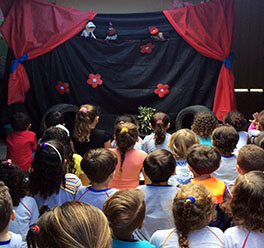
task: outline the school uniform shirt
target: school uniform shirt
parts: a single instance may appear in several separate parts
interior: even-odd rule
[[[134,233],[134,237],[140,240],[149,240],[153,233],[158,230],[164,229],[168,229],[174,227],[174,223],[172,215],[172,203],[175,196],[178,191],[178,187],[171,185],[155,185],[149,184],[147,185],[143,185],[136,188],[145,192],[145,196],[146,212],[143,226],[139,229],[136,229]]]
[[[65,202],[74,200],[78,189],[82,186],[80,179],[75,175],[73,174],[66,174],[65,177],[65,186],[61,185],[60,188],[59,193],[54,193],[45,200],[39,194],[34,195],[34,197],[37,203],[38,207],[40,207],[44,205],[46,205],[50,208],[52,208],[56,206],[56,205],[60,205],[64,203]]]
[[[39,216],[39,210],[36,202],[34,198],[29,196],[25,196],[24,198],[20,199],[20,201],[19,205],[14,207],[15,213],[16,213],[16,217],[14,221],[10,220],[9,231],[21,235],[23,240],[23,246],[21,247],[27,247],[26,242],[26,237],[30,226],[36,222]]]
[[[235,226],[227,229],[224,234],[225,234],[226,240],[227,243],[226,248],[260,248],[264,247],[264,233],[262,233],[255,231],[250,231],[250,232],[246,229]]]
[[[149,242],[144,240],[145,241],[125,241],[114,239],[112,241],[112,248],[155,248],[155,246],[151,245]]]
[[[87,186],[82,186],[77,192],[76,196],[76,200],[88,203],[102,210],[104,203],[108,197],[119,190],[117,189],[108,188],[104,189],[98,190],[92,188],[92,186],[86,187]]]
[[[138,141],[135,143],[134,148],[134,149],[141,150],[142,150],[143,140],[139,137],[138,136]],[[113,140],[111,144],[112,146],[112,148],[117,148],[117,144],[115,140]]]
[[[199,138],[201,146],[202,145],[208,145],[212,146],[212,138],[210,137],[201,137],[201,136],[197,134],[198,139]]]
[[[157,149],[165,149],[169,151],[171,151],[169,147],[168,146],[169,140],[170,142],[171,134],[167,133],[165,133],[165,138],[162,144],[156,145],[155,146],[155,141],[154,137],[155,135],[153,132],[152,134],[145,136],[145,138],[143,140],[142,150],[146,152],[147,153],[149,153]]]
[[[189,247],[194,248],[225,248],[226,242],[225,237],[223,233],[219,228],[213,227],[208,227],[208,226],[198,230],[194,231],[189,234],[188,235]],[[178,232],[174,229],[170,229],[168,230],[162,230],[155,232],[152,236],[150,240],[150,243],[154,245],[157,248],[177,248],[179,247],[178,238]]]
[[[236,169],[236,162],[237,160],[234,154],[227,156],[221,155],[221,160],[220,165],[218,169],[212,173],[212,177],[213,176],[223,181],[226,185],[233,184],[235,180],[239,174]]]
[[[15,164],[19,166],[22,171],[28,171],[31,166],[32,160],[33,160],[33,156],[32,152],[36,150],[37,146],[36,136],[34,132],[26,130],[24,131],[13,131],[8,135],[6,139],[7,147],[7,157],[8,159],[12,159],[15,163]]]
[[[239,133],[238,131],[239,137],[239,139],[235,149],[234,148],[234,152],[233,152],[236,157],[238,154],[238,150],[247,144],[248,133],[244,131],[240,131]]]
[[[23,247],[22,244],[22,239],[21,235],[10,232],[8,233],[12,236],[11,237],[9,240],[5,241],[0,241],[0,247],[3,248],[19,248]]]

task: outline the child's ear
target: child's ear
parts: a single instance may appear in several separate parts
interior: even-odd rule
[[[32,125],[30,124],[32,123],[30,123],[27,128],[27,130],[30,130]]]
[[[153,129],[154,129],[152,125],[151,124],[150,122],[149,125],[152,130]]]
[[[166,129],[169,129],[170,127],[170,122],[169,122]]]
[[[240,164],[236,164],[236,169],[239,174],[243,175],[246,173],[242,170],[244,169],[240,169],[242,168],[238,165]]]
[[[16,218],[16,215],[15,210],[12,210],[10,218],[13,222]]]
[[[141,229],[142,228],[144,224],[144,219],[141,224],[140,224],[138,228]]]
[[[176,175],[176,167],[172,173],[172,175]]]
[[[111,173],[109,177],[109,178],[111,182],[114,177],[115,171]]]

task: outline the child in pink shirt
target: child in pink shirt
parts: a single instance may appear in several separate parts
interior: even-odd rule
[[[117,148],[111,150],[117,154],[118,158],[118,163],[115,172],[113,180],[110,182],[109,187],[114,188],[123,189],[132,188],[136,188],[139,184],[139,178],[141,170],[142,170],[145,180],[146,178],[143,171],[143,163],[148,154],[140,150],[137,150],[133,148],[138,138],[138,131],[136,125],[128,122],[117,125],[115,131],[115,139],[117,144]]]

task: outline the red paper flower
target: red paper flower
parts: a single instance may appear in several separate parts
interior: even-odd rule
[[[92,85],[93,88],[96,88],[97,86],[102,84],[103,82],[101,79],[101,75],[99,74],[94,74],[90,73],[89,75],[89,79],[87,81],[88,84]]]
[[[156,95],[157,93],[159,97],[162,98],[166,95],[170,94],[169,93],[169,86],[168,84],[164,84],[164,85],[160,83],[157,85],[157,87],[154,91]]]
[[[139,48],[141,48],[141,53],[151,53],[153,48],[155,47],[155,45],[151,43],[147,43],[146,45],[143,45]]]
[[[61,95],[65,93],[69,93],[70,92],[69,85],[66,81],[66,83],[64,83],[60,81],[58,81],[56,86],[56,90],[58,90]]]

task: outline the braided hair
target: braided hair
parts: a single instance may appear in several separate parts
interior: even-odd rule
[[[121,161],[119,174],[120,173],[121,175],[122,171],[123,163],[125,159],[125,155],[127,151],[131,148],[133,148],[138,138],[138,130],[136,126],[132,123],[126,122],[128,123],[122,123],[116,126],[115,131],[115,137],[117,144],[118,149],[120,150],[121,156]]]

